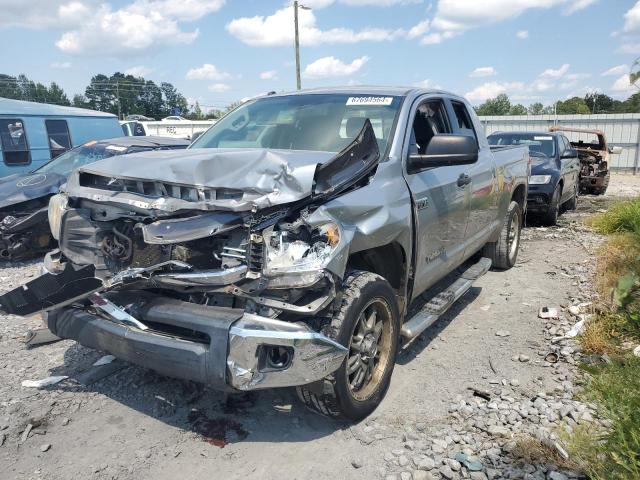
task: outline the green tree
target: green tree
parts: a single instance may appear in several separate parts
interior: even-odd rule
[[[508,96],[505,94],[501,94],[493,99],[489,99],[479,106],[476,110],[479,116],[480,115],[486,116],[491,115],[508,115],[510,111],[511,107],[511,103]]]
[[[509,115],[527,115],[528,111],[526,107],[524,105],[520,104],[515,104],[517,105],[512,105],[509,111]]]
[[[71,103],[63,89],[57,84],[53,81],[50,85],[48,90],[47,103],[51,103],[53,104],[69,106]]]
[[[188,104],[186,98],[181,94],[177,90],[171,83],[166,82],[162,82],[160,86],[164,100],[164,111],[165,115],[171,115],[175,109],[179,109],[182,115],[188,114]]]
[[[0,97],[12,99],[21,99],[20,90],[19,90],[16,77],[4,74],[0,74]]]
[[[577,97],[573,97],[564,101],[558,101],[556,106],[557,114],[590,114],[591,110],[583,98]]]
[[[531,104],[528,109],[529,114],[534,115],[539,115],[543,114],[544,108],[545,108],[543,104],[539,102],[534,102],[536,103]]]

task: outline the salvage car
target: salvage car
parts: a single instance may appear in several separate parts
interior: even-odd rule
[[[577,151],[580,161],[581,166],[580,179],[580,192],[586,194],[603,195],[607,190],[610,179],[610,155],[615,154],[619,154],[623,151],[621,147],[610,147],[607,142],[604,132],[596,129],[584,129],[559,126],[554,126],[550,128],[550,132],[561,132],[570,137],[570,146]]]
[[[228,392],[294,386],[305,405],[327,416],[358,421],[373,411],[387,392],[400,342],[413,340],[431,325],[491,267],[508,270],[516,261],[526,203],[529,153],[527,147],[490,147],[472,107],[462,98],[445,92],[410,88],[352,87],[270,95],[252,99],[226,115],[184,151],[155,153],[141,154],[105,159],[73,171],[64,192],[51,198],[48,220],[61,248],[45,256],[45,274],[0,297],[3,311],[21,316],[42,312],[52,333],[170,376],[200,382]],[[425,291],[464,264],[456,279],[431,298],[415,316],[407,317],[408,306]]]
[[[0,179],[0,260],[12,260],[41,254],[56,246],[56,242],[51,235],[47,218],[48,203],[51,196],[57,193],[73,169],[104,158],[131,153],[161,149],[185,149],[190,143],[186,141],[172,138],[154,137],[136,138],[125,137],[96,141],[91,141],[64,153],[37,169],[29,173],[11,175]]]
[[[529,177],[528,214],[538,217],[546,225],[551,226],[556,225],[558,217],[563,209],[574,210],[577,205],[579,186],[580,164],[577,151],[571,147],[567,138],[560,132],[553,133],[543,132],[497,132],[489,135],[488,140],[490,145],[504,146],[509,145],[523,145],[528,146],[531,159],[531,176]]]

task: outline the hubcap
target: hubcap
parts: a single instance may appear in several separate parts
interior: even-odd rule
[[[346,375],[352,395],[360,401],[367,399],[374,393],[385,371],[390,360],[391,338],[391,311],[386,301],[380,297],[370,301],[362,311],[355,325],[351,340],[349,356],[347,362]]]

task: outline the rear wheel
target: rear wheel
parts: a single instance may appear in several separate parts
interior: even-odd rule
[[[389,386],[399,342],[400,318],[393,290],[387,281],[381,276],[368,272],[357,271],[350,274],[345,281],[341,306],[329,325],[323,329],[323,333],[350,349],[340,369],[319,382],[297,388],[300,399],[311,409],[326,416],[354,421],[360,420],[374,411],[383,398]]]
[[[560,185],[557,185],[552,195],[552,196],[548,211],[543,215],[542,220],[545,225],[550,226],[556,226],[559,213],[560,205],[561,189]]]
[[[523,216],[521,206],[516,202],[511,200],[500,234],[498,241],[489,243],[484,247],[482,254],[492,260],[492,266],[497,269],[503,270],[510,269],[516,262],[518,253]]]

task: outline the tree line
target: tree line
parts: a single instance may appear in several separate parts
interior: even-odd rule
[[[493,115],[497,116],[514,115],[528,115],[557,114],[561,115],[570,114],[593,114],[616,113],[640,113],[640,92],[633,94],[624,101],[614,99],[606,94],[598,93],[590,93],[581,98],[577,96],[549,105],[545,105],[539,102],[534,103],[527,107],[521,104],[512,104],[507,94],[501,94],[494,98],[489,99],[475,109],[478,115],[485,116]]]
[[[111,75],[99,74],[92,77],[83,94],[76,94],[70,99],[61,87],[53,81],[47,86],[39,82],[35,82],[22,73],[16,77],[0,73],[0,97],[83,108],[112,113],[122,118],[132,114],[144,115],[156,119],[175,114],[194,120],[201,120],[220,117],[224,112],[219,110],[203,112],[198,102],[190,106],[185,97],[169,82],[156,83],[141,77],[117,72]]]

